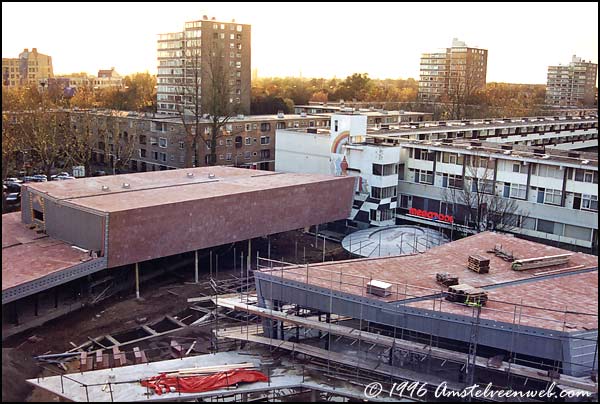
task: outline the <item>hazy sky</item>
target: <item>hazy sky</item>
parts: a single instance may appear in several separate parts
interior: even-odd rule
[[[201,18],[204,14],[226,22],[234,18],[239,22],[252,24],[252,67],[257,69],[260,76],[344,77],[355,72],[365,72],[374,78],[418,78],[420,54],[449,46],[454,36],[470,45],[488,49],[488,82],[546,83],[547,65],[568,64],[573,54],[598,63],[598,3],[322,3],[10,3],[2,2],[2,57],[15,57],[25,48],[37,48],[39,52],[52,56],[55,74],[85,71],[96,75],[99,69],[114,67],[123,75],[145,70],[156,74],[156,34],[183,30],[184,22]]]

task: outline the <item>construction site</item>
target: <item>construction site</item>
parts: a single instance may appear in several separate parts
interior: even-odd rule
[[[596,401],[598,358],[598,273],[596,256],[572,252],[494,232],[485,232],[418,251],[364,258],[323,233],[324,224],[348,218],[352,204],[354,178],[275,173],[219,167],[132,174],[28,186],[23,192],[21,212],[3,216],[3,401],[306,401],[449,401],[436,394],[440,386],[457,393],[472,385],[482,392],[490,382],[493,389],[523,392],[555,390],[576,401]],[[404,383],[419,383],[422,390],[398,389]],[[507,401],[486,396],[483,401]],[[373,382],[381,390],[372,395]],[[554,401],[547,397],[529,401]]]

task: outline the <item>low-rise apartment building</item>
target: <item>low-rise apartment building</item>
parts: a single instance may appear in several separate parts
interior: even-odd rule
[[[486,123],[449,123],[428,127],[379,131],[366,128],[366,116],[334,114],[329,128],[313,129],[283,129],[277,131],[275,171],[342,174],[356,177],[353,211],[346,224],[352,227],[382,226],[408,222],[465,233],[489,229],[502,230],[537,239],[589,248],[596,247],[598,240],[598,169],[597,154],[557,149],[562,145],[579,145],[598,140],[597,118],[538,120],[539,118],[496,120]]]
[[[111,166],[110,159],[119,158],[119,152],[131,155],[125,169],[133,172],[154,171],[184,168],[186,131],[180,117],[175,117],[163,114],[146,114],[130,112],[98,111],[72,111],[71,118],[73,126],[82,125],[84,119],[89,121],[97,138],[92,155],[92,160],[95,164]],[[288,115],[280,114],[276,115],[235,116],[228,120],[217,140],[217,165],[242,167],[266,170],[274,170],[275,134],[277,129],[290,128],[320,128],[329,126],[329,116]],[[198,144],[199,158],[203,166],[207,165],[210,148],[200,139]],[[204,118],[199,125],[207,140],[210,129],[210,121]],[[114,128],[115,122],[119,133],[110,133],[107,137],[103,134],[109,126]],[[127,139],[127,144],[123,145],[123,139]],[[117,132],[113,129],[107,132]]]

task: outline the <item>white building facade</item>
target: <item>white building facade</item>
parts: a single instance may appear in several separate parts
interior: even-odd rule
[[[276,132],[275,171],[357,176],[352,214],[347,221],[347,226],[359,228],[409,222],[468,233],[474,231],[473,209],[461,204],[461,198],[450,198],[462,189],[481,189],[483,193],[514,201],[515,208],[510,214],[516,225],[506,226],[503,230],[537,239],[587,248],[597,247],[598,217],[598,175],[597,154],[551,148],[566,144],[587,145],[589,141],[597,141],[597,118],[577,119],[578,127],[570,121],[489,122],[484,132],[478,125],[458,127],[447,126],[396,131],[367,131],[366,116],[350,114],[334,114],[331,118],[331,129],[281,129]],[[484,220],[484,228],[496,228],[496,224]]]

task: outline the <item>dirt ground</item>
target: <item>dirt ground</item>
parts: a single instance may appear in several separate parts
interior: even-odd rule
[[[27,387],[23,380],[43,374],[40,369],[36,372],[36,365],[30,359],[34,356],[50,353],[61,353],[73,348],[71,342],[79,346],[90,338],[132,329],[138,326],[136,319],[146,317],[148,321],[161,318],[168,314],[173,315],[188,308],[187,298],[207,294],[200,286],[186,283],[193,280],[192,270],[186,272],[187,279],[182,282],[181,278],[165,275],[140,286],[142,300],[137,300],[133,294],[114,296],[93,307],[86,307],[36,328],[10,338],[3,342],[3,401],[58,401],[55,396],[37,389],[28,397],[31,388]],[[270,250],[271,258],[293,263],[318,262],[323,261],[323,237],[316,241],[314,235],[305,234],[301,231],[293,231],[269,236],[271,244]],[[325,244],[326,252],[325,261],[348,259],[348,253],[343,250],[340,244],[327,240]],[[269,249],[269,241],[266,237],[252,240],[253,255],[257,249],[262,257],[267,257]],[[194,329],[177,332],[179,336],[188,334],[195,338],[200,334],[207,334],[202,339],[208,341],[210,330]],[[233,273],[232,264],[223,259],[219,272],[219,279]],[[210,278],[206,269],[200,276],[204,281]],[[200,352],[208,350],[206,346],[198,348]],[[45,365],[52,366],[55,372],[60,369],[53,365]],[[7,360],[4,359],[6,347],[14,350],[6,349]],[[33,341],[27,339],[34,336]],[[52,374],[45,370],[44,374]]]

